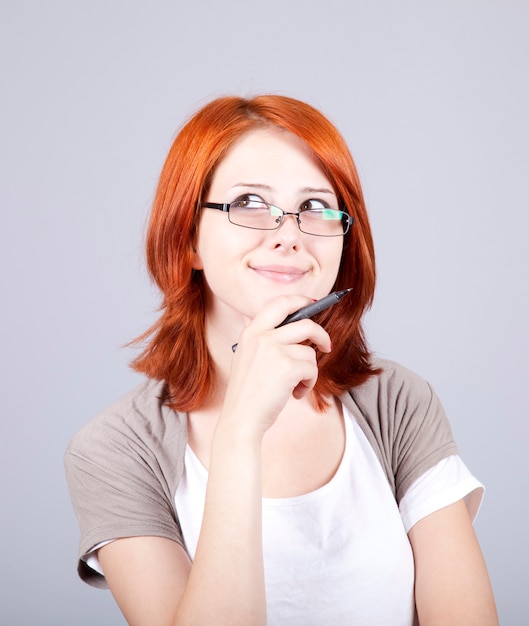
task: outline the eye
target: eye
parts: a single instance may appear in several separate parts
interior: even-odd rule
[[[321,210],[329,207],[328,203],[322,200],[318,199],[310,199],[303,201],[300,205],[299,210],[300,212],[310,210]]]
[[[256,194],[245,194],[240,196],[233,202],[232,201],[232,206],[243,208],[261,208],[264,201],[261,197]]]

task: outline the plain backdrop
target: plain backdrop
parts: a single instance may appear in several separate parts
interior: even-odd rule
[[[122,346],[154,321],[159,299],[145,272],[142,245],[147,215],[163,160],[179,125],[197,108],[217,95],[273,92],[298,97],[318,107],[337,124],[350,146],[363,181],[377,248],[379,278],[375,305],[366,320],[370,345],[378,355],[398,360],[430,380],[444,402],[464,460],[488,489],[476,526],[493,582],[502,625],[521,626],[529,623],[527,603],[529,435],[527,401],[529,382],[528,354],[529,3],[523,0],[271,0],[175,1],[165,0],[1,0],[0,9],[0,203],[2,411],[0,445],[1,550],[0,623],[7,626],[76,626],[125,624],[109,592],[91,589],[76,578],[78,528],[64,480],[62,458],[68,440],[86,421],[140,380],[126,365],[134,353]]]

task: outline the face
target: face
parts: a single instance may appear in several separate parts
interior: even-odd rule
[[[326,295],[332,290],[339,269],[344,237],[321,237],[300,232],[295,218],[286,215],[279,229],[271,231],[249,229],[232,224],[225,213],[219,210],[204,208],[200,219],[194,267],[204,273],[206,288],[208,321],[216,320],[241,325],[245,319],[252,319],[270,299],[285,294],[299,294],[318,299]],[[233,145],[215,171],[205,202],[230,203],[242,197],[261,199],[288,212],[298,212],[301,208],[326,206],[340,208],[331,184],[318,165],[305,144],[293,134],[276,129],[259,129],[246,134]]]

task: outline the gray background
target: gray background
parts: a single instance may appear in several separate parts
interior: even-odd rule
[[[342,130],[356,159],[372,217],[380,272],[376,304],[366,320],[371,344],[377,354],[399,360],[429,379],[442,397],[466,463],[487,486],[487,495],[476,525],[490,571],[503,625],[527,625],[528,495],[527,415],[528,289],[527,223],[529,166],[529,4],[521,0],[366,1],[344,0],[195,1],[129,0],[2,0],[0,12],[1,116],[0,222],[2,371],[0,623],[6,626],[124,624],[109,593],[91,589],[77,580],[75,570],[78,531],[63,478],[62,455],[70,436],[88,419],[135,384],[138,378],[126,368],[132,352],[121,347],[153,321],[158,301],[143,268],[142,237],[159,170],[176,129],[189,114],[212,97],[228,93],[277,92],[304,99],[322,109]]]

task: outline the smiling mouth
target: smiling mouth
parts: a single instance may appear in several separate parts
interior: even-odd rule
[[[265,278],[278,282],[288,283],[297,281],[304,277],[307,271],[299,268],[284,266],[278,266],[275,265],[271,266],[261,266],[251,267],[251,269],[259,275]]]

